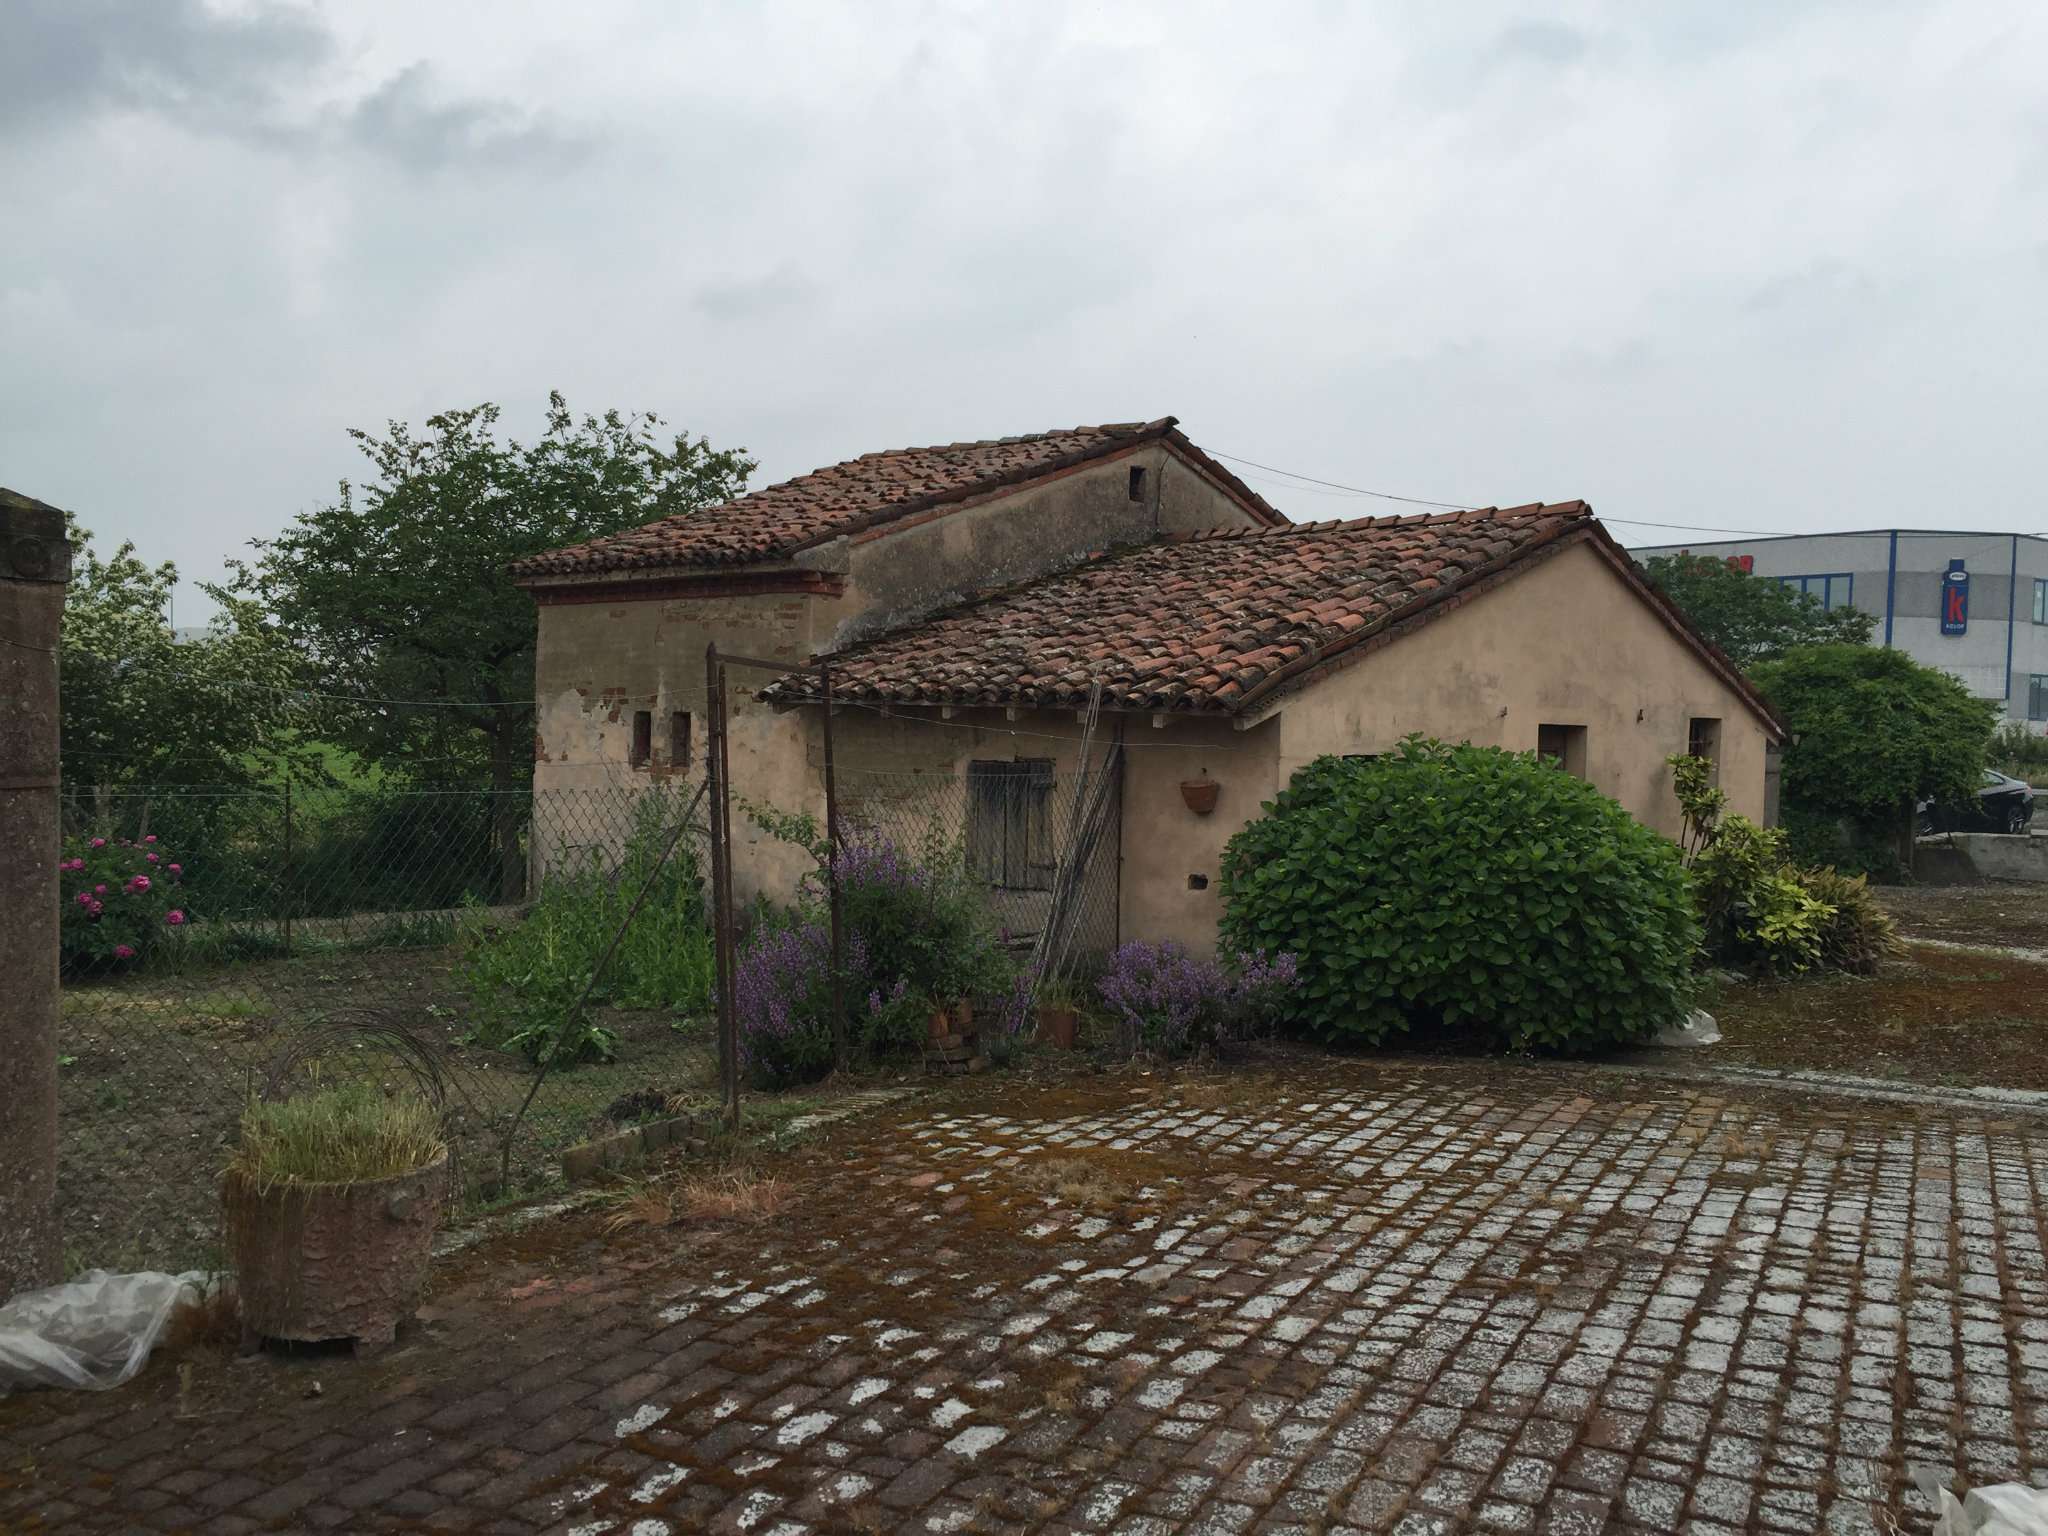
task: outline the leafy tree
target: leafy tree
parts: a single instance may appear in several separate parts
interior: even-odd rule
[[[105,559],[95,551],[92,533],[67,517],[74,558],[60,641],[61,725],[66,781],[92,787],[102,810],[115,791],[181,784],[233,785],[253,782],[273,772],[295,749],[291,728],[299,718],[292,690],[298,679],[299,657],[243,600],[227,598],[221,621],[181,644],[170,626],[170,604],[178,576],[173,562],[148,565],[126,541]]]
[[[1767,577],[1754,576],[1718,558],[1683,553],[1651,558],[1645,568],[1648,575],[1688,616],[1701,633],[1744,669],[1781,657],[1794,646],[1817,644],[1869,644],[1875,628],[1872,616],[1854,608],[1826,609],[1817,597]]]
[[[1784,750],[1781,784],[1784,813],[1795,855],[1805,862],[1833,862],[1845,855],[1837,829],[1846,825],[1857,843],[1876,843],[1909,865],[1916,804],[1922,800],[1962,801],[1977,792],[1999,704],[1973,697],[1962,683],[1895,650],[1853,644],[1803,647],[1754,670],[1753,679],[1785,718],[1795,738]]]
[[[509,561],[723,501],[739,493],[754,465],[741,451],[713,449],[701,438],[658,439],[659,416],[613,411],[577,419],[553,392],[542,436],[527,445],[499,436],[492,403],[430,417],[423,435],[394,420],[382,436],[350,430],[373,469],[367,484],[342,482],[336,502],[303,514],[278,538],[255,542],[255,562],[240,564],[221,598],[254,604],[302,643],[322,699],[321,736],[414,777],[491,785],[504,898],[523,892],[522,812],[508,792],[531,782],[535,617],[531,599],[507,579]]]

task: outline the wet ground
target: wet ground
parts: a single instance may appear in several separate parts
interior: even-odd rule
[[[2048,885],[1879,887],[1873,893],[1897,921],[1904,949],[1868,978],[1837,972],[1720,985],[1706,1001],[1721,1027],[1723,1043],[1697,1061],[1784,1071],[1836,1073],[1946,1089],[1981,1087],[2048,1092]]]
[[[1724,1037],[1707,1058],[1715,1064],[1841,1073],[1944,1088],[1987,1087],[2048,1091],[2048,963],[1993,951],[1911,942],[1902,957],[1884,962],[1874,977],[1832,973],[1722,987],[1709,1003]]]
[[[1873,893],[1899,923],[1904,938],[2048,950],[2048,884],[2003,883],[1968,886],[1923,885],[1876,887]]]
[[[786,1195],[766,1222],[606,1232],[607,1211],[569,1218],[473,1250],[442,1271],[419,1329],[379,1361],[169,1356],[124,1392],[0,1403],[0,1531],[434,1530],[581,1533],[923,1531],[1777,1531],[1926,1529],[1908,1474],[1922,1466],[1968,1483],[2048,1476],[2048,1276],[2042,1265],[2048,1119],[1657,1080],[1608,1068],[1302,1059],[1221,1072],[965,1081],[834,1127],[772,1168]]]

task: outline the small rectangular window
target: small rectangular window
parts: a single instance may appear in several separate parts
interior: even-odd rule
[[[1146,483],[1147,473],[1144,467],[1134,467],[1129,470],[1128,485],[1128,499],[1133,502],[1143,502],[1146,498]]]
[[[1687,754],[1705,760],[1713,765],[1713,781],[1718,783],[1722,720],[1714,717],[1693,717],[1689,720]]]
[[[1587,729],[1584,725],[1547,724],[1539,724],[1537,750],[1540,757],[1576,777],[1586,777]]]
[[[633,716],[629,763],[633,766],[645,766],[649,761],[651,753],[652,712],[647,710],[639,710]]]
[[[969,812],[967,855],[971,871],[987,884],[1000,889],[1050,891],[1054,866],[1051,831],[1051,805],[1054,763],[1049,759],[1021,760],[974,760],[968,764]]]
[[[2029,676],[2028,720],[2033,721],[2041,721],[2048,720],[2048,675],[2034,674]]]
[[[669,735],[669,766],[673,771],[684,772],[689,769],[691,758],[691,715],[685,711],[671,712]]]
[[[2048,624],[2048,581],[2037,577],[2033,582],[2032,609],[2032,622],[2036,624]]]

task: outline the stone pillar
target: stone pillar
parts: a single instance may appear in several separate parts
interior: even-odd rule
[[[71,558],[61,510],[0,487],[0,851],[0,1045],[0,1299],[61,1279],[62,1251],[55,1207],[57,1153],[59,758],[58,634]]]

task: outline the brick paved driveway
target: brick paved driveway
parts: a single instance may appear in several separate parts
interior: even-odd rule
[[[469,1256],[447,1275],[413,1343],[380,1361],[164,1362],[125,1393],[0,1404],[0,1530],[407,1530],[601,1533],[880,1531],[1783,1531],[1927,1529],[1906,1477],[1921,1464],[1979,1481],[2048,1475],[2048,1279],[2042,1268],[2048,1122],[1782,1095],[1581,1070],[1310,1061],[1230,1075],[1101,1077],[1080,1088],[979,1080],[848,1123],[788,1160],[798,1197],[769,1226],[604,1236],[598,1217],[575,1218]]]

